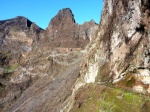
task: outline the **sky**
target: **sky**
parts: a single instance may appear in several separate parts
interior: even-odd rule
[[[3,20],[13,18],[17,16],[22,16],[26,17],[33,22],[34,22],[39,26],[44,29],[47,28],[50,21],[58,12],[60,10],[64,8],[70,8],[72,11],[77,24],[82,24],[93,19],[96,23],[98,23],[100,22],[100,18],[103,6],[103,0],[1,0],[0,3],[0,9],[1,13],[0,16],[0,20]]]

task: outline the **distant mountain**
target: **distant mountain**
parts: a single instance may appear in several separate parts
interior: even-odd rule
[[[15,58],[16,62],[20,56],[27,52],[31,50],[32,48],[33,43],[38,40],[40,32],[44,31],[44,30],[28,19],[22,16],[19,16],[11,19],[0,21],[0,50],[1,52],[10,53],[12,54],[11,57],[14,61]],[[9,57],[10,59],[10,56]]]
[[[34,25],[36,24],[30,21],[30,20],[25,17],[21,16],[17,16],[17,17],[10,19],[0,21],[0,31],[1,33],[4,29],[5,31],[5,28],[11,28],[9,29],[14,28],[16,28],[16,30],[26,30],[30,29],[31,30],[35,30],[37,32],[41,30],[43,30],[43,29],[36,25]]]

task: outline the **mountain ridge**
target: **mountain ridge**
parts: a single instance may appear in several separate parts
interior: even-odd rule
[[[150,7],[149,9],[150,4],[149,0],[104,0],[104,6],[101,20],[98,26],[92,21],[79,26],[75,21],[73,15],[70,9],[61,9],[57,14],[50,22],[48,27],[45,31],[37,32],[28,27],[27,30],[20,30],[13,28],[7,32],[7,28],[2,40],[2,44],[0,48],[0,94],[0,111],[5,112],[11,112],[15,111],[20,112],[35,112],[39,111],[66,112],[117,112],[123,111],[128,112],[132,111],[143,112],[150,112],[150,41]],[[25,26],[27,27],[27,21],[25,20]]]
[[[58,12],[58,14],[61,18],[56,15],[55,17],[56,21],[60,19],[58,22],[66,24],[65,26],[61,24],[57,24],[56,28],[60,30],[57,35],[54,29],[50,34],[45,30],[42,29],[34,23],[24,17],[20,16],[13,19],[6,20],[4,21],[0,21],[1,24],[0,27],[2,30],[0,32],[0,43],[1,41],[0,50],[0,107],[0,111],[6,112],[7,111],[11,112],[12,111],[26,111],[51,110],[55,111],[58,110],[58,106],[62,109],[62,104],[65,99],[71,94],[71,89],[76,80],[79,75],[80,68],[80,64],[82,61],[82,57],[83,53],[81,49],[85,47],[90,42],[89,38],[94,32],[97,28],[93,21],[90,22],[95,26],[94,30],[88,23],[84,23],[83,27],[78,25],[74,23],[73,15],[69,8],[67,12],[65,8],[63,11]],[[25,100],[29,100],[33,95],[45,96],[41,99],[37,99],[38,103],[33,106],[36,108],[32,109],[33,105],[28,104],[32,107],[30,108],[23,107],[21,106],[26,105]],[[50,102],[46,100],[48,99],[53,102],[50,107],[49,104]],[[70,31],[74,29],[75,32],[67,32],[68,28]],[[52,97],[59,93],[59,97]],[[56,35],[56,38],[54,38],[50,35]],[[64,14],[66,18],[72,18],[70,19],[64,19]],[[40,105],[41,105],[45,105],[42,109]],[[54,88],[54,91],[50,89],[48,88]],[[66,89],[61,90],[64,86]],[[52,94],[47,95],[49,92]],[[68,17],[68,13],[71,15]],[[61,30],[62,27],[65,30]],[[34,102],[36,100],[31,100]],[[43,88],[43,91],[40,89]],[[36,99],[37,97],[32,98]],[[55,100],[52,98],[56,98]]]

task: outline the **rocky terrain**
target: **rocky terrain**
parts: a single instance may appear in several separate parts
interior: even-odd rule
[[[113,112],[146,112],[150,111],[150,102],[149,98],[150,88],[149,84],[150,79],[149,60],[149,42],[150,34],[149,36],[150,26],[150,0],[127,0],[129,1],[121,0],[105,0],[104,5],[103,12],[100,24],[98,30],[95,35],[95,38],[87,48],[87,52],[85,54],[85,59],[80,72],[80,78],[76,82],[72,95],[67,106],[63,109],[64,111],[79,112]]]
[[[94,32],[99,26],[93,21],[87,22],[82,25],[76,24],[72,13],[69,8],[60,10],[56,16],[51,20],[49,27],[45,31],[32,22],[26,18],[21,16],[7,20],[0,21],[0,111],[5,112],[26,111],[24,112],[35,111],[53,111],[51,112],[59,111],[65,105],[64,101],[71,95],[74,83],[79,75],[80,68],[80,64],[82,60],[83,51],[81,49],[85,48]],[[55,38],[54,35],[57,33],[54,31],[50,31],[52,30],[50,27],[56,24],[55,28],[59,29],[58,33]],[[70,24],[70,20],[67,18],[73,18],[74,22]],[[66,31],[72,29],[77,32],[68,32]],[[53,23],[54,19],[58,24]],[[66,26],[61,25],[65,24]],[[77,36],[77,38],[73,38]]]
[[[0,111],[5,112],[150,112],[150,64],[150,47],[149,43],[150,39],[150,0],[104,0],[104,7],[100,23],[98,28],[94,21],[87,22],[82,25],[78,25],[75,21],[71,10],[67,8],[60,10],[56,16],[51,20],[47,29],[43,30],[27,19],[23,17],[18,17],[10,20],[0,21],[1,36],[0,45],[1,50],[0,55]],[[14,29],[15,25],[20,29]]]
[[[85,22],[84,24],[80,25],[78,25],[75,21],[74,16],[69,8],[67,8],[59,11],[57,15],[53,18],[52,19],[49,24],[48,28],[46,30],[46,37],[51,39],[49,44],[52,46],[56,47],[71,48],[83,48],[88,44],[91,39],[93,33],[98,27],[98,25],[92,20],[89,22]]]

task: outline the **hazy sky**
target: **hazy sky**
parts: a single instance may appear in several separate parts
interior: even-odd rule
[[[0,9],[1,13],[0,16],[0,20],[8,19],[13,18],[17,16],[24,16],[26,17],[30,20],[34,22],[41,27],[45,29],[48,25],[50,21],[58,12],[60,10],[64,8],[70,8],[72,11],[74,15],[76,22],[80,24],[84,23],[85,21],[89,21],[92,19],[99,23],[100,19],[100,17],[103,5],[103,0],[1,0],[0,3]]]

